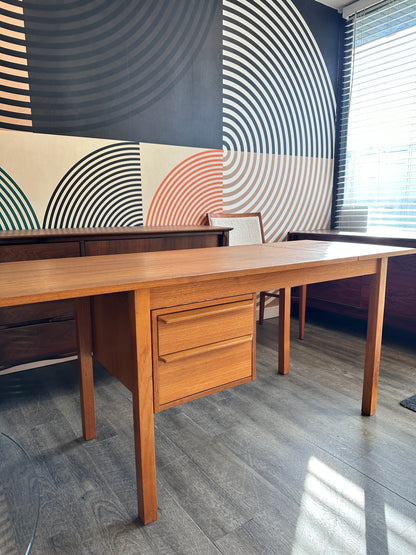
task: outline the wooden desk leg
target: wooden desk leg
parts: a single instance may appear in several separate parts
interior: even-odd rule
[[[306,300],[307,286],[303,285],[299,287],[299,338],[304,339],[305,328],[306,306]]]
[[[285,374],[289,373],[290,343],[290,315],[291,289],[289,288],[279,289],[279,336],[278,359],[278,372],[281,374]]]
[[[378,259],[378,266],[377,273],[372,276],[370,287],[369,307],[368,312],[367,337],[365,360],[363,389],[362,406],[362,415],[372,416],[376,411],[378,382],[380,359],[384,310],[387,268],[388,258]]]
[[[135,335],[134,340],[136,347],[136,358],[134,366],[136,373],[132,390],[133,402],[134,437],[135,445],[137,489],[138,501],[138,510],[139,516],[143,523],[147,524],[157,520],[157,495],[155,457],[153,391],[150,303],[149,290],[129,292],[130,328]]]
[[[92,356],[92,338],[91,315],[91,301],[89,297],[75,299],[76,326],[77,334],[78,355],[79,377],[81,405],[83,436],[86,441],[96,437],[95,402],[94,397],[93,367]]]

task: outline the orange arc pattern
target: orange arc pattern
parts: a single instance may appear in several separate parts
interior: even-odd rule
[[[146,225],[196,225],[204,223],[205,213],[222,211],[223,175],[223,150],[207,150],[187,158],[169,172],[158,188],[152,200],[146,219]]]

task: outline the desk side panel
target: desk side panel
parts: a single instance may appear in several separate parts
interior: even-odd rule
[[[132,392],[134,385],[133,380],[134,372],[135,350],[133,333],[129,325],[129,298],[128,293],[117,293],[93,297],[92,308],[93,336],[93,350],[94,358],[100,362],[105,368],[122,382]]]

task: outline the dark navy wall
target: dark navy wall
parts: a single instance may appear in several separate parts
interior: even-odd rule
[[[155,1],[107,0],[72,1],[40,0],[25,0],[23,4],[32,110],[33,131],[41,132],[214,148],[221,148],[221,3],[216,0],[159,0]]]
[[[294,3],[301,13],[319,46],[331,79],[334,88],[336,88],[339,75],[339,59],[342,54],[340,50],[342,34],[344,23],[341,15],[336,10],[314,1],[308,0],[294,0]]]

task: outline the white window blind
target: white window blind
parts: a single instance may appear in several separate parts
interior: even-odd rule
[[[340,107],[339,159],[333,224],[336,229],[369,231],[384,233],[390,231],[416,231],[416,0],[386,0],[351,16],[346,24],[343,85]]]

